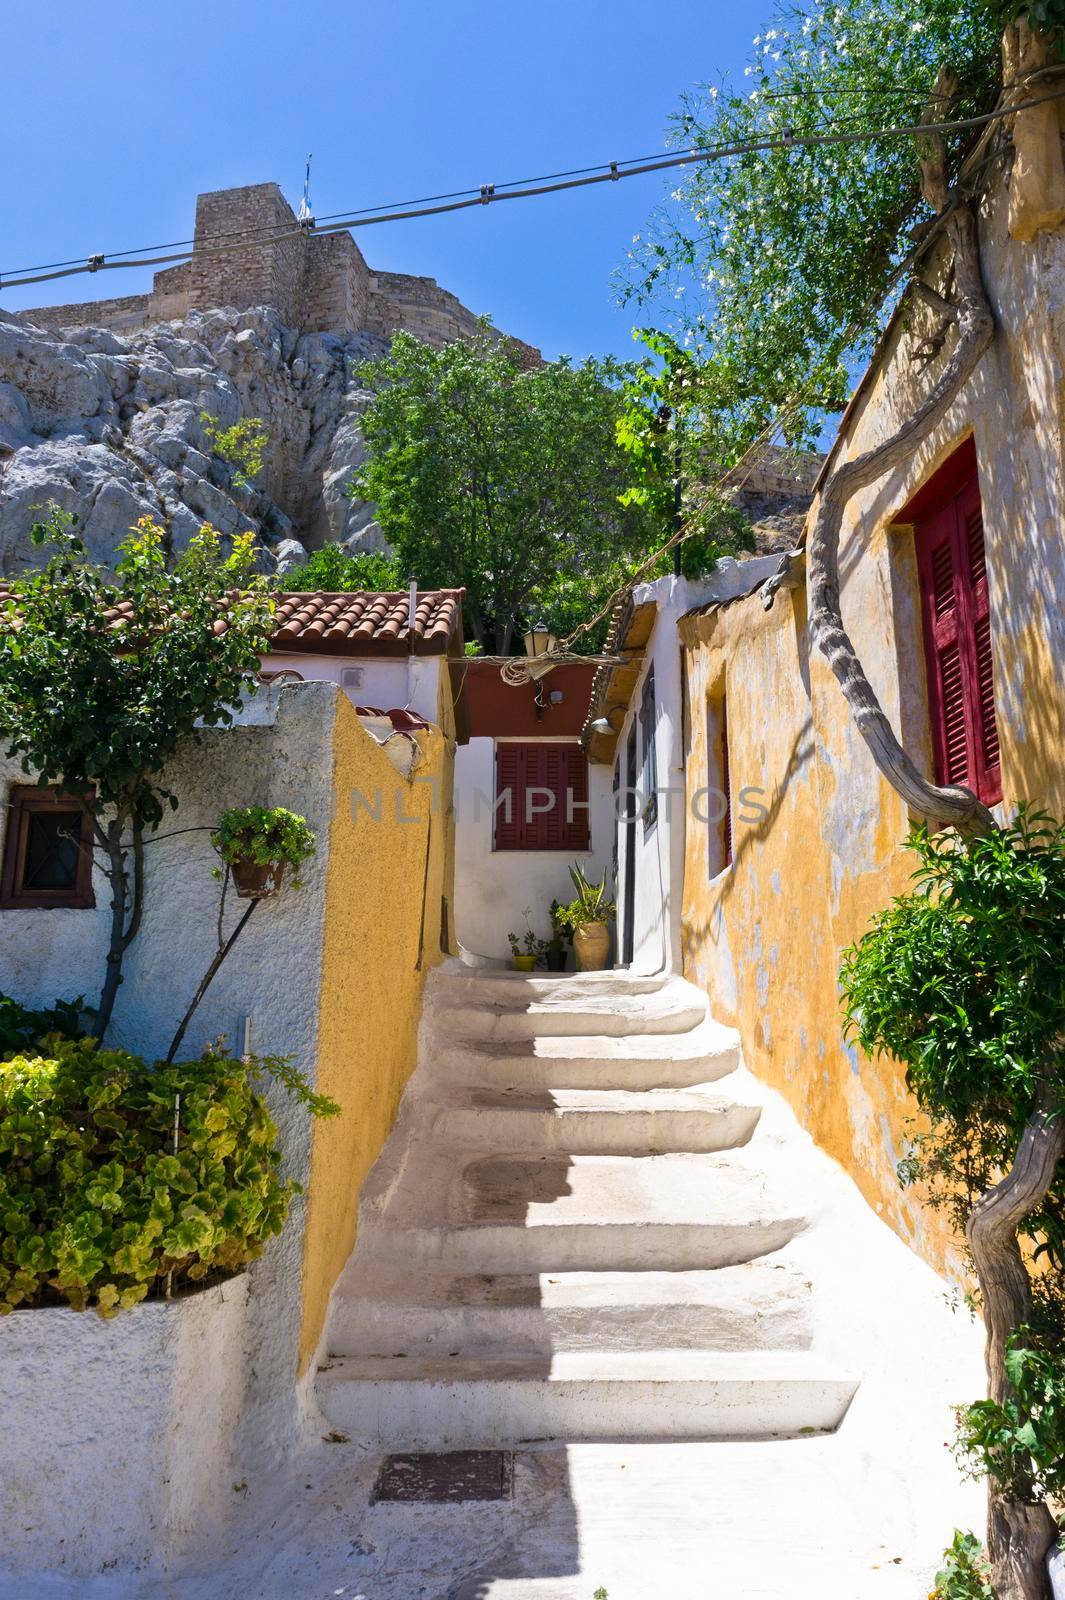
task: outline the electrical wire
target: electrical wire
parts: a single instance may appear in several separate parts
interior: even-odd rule
[[[574,189],[651,173],[773,150],[848,145],[887,139],[982,129],[1003,118],[1065,97],[1065,88],[1032,99],[1003,105],[973,117],[861,130],[804,134],[789,132],[759,140],[739,141],[657,158],[599,164],[591,168],[571,169],[571,174],[501,185],[486,184],[477,190],[453,191],[453,196],[387,210],[379,208],[331,214],[315,232],[324,235],[382,223],[403,221]],[[51,269],[0,273],[0,288],[15,288],[86,273],[163,265],[191,260],[193,256],[184,250],[177,254],[128,257],[130,253],[94,254],[74,266],[70,262]],[[278,243],[305,236],[308,230],[299,226],[256,240],[243,233],[232,243],[206,244],[194,249],[195,259]]]

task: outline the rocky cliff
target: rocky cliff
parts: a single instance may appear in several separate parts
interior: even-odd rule
[[[369,399],[353,379],[352,363],[385,350],[388,341],[374,332],[295,333],[269,309],[191,311],[183,318],[123,334],[83,325],[50,330],[0,311],[0,576],[10,576],[42,558],[29,542],[30,525],[50,499],[75,513],[92,557],[109,566],[117,546],[140,516],[151,515],[169,528],[176,549],[206,520],[228,535],[250,528],[263,546],[265,566],[282,571],[305,560],[307,549],[333,539],[353,550],[380,548],[384,542],[369,506],[349,503],[342,494],[361,453],[360,415]],[[199,417],[206,410],[227,426],[243,417],[262,417],[270,438],[266,466],[254,488],[237,488],[232,469],[214,454]]]

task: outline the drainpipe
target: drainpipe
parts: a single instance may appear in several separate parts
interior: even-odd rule
[[[412,577],[409,581],[408,600],[408,660],[406,709],[410,709],[414,691],[414,655],[415,627],[417,603],[417,579]]]

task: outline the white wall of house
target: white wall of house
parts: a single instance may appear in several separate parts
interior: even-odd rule
[[[223,808],[251,804],[284,805],[304,815],[317,838],[317,851],[302,868],[303,887],[261,904],[215,979],[185,1036],[181,1055],[191,1057],[223,1032],[237,1051],[243,1048],[247,1018],[253,1051],[288,1056],[314,1083],[324,930],[324,905],[333,799],[333,732],[339,695],[332,684],[306,683],[255,695],[247,719],[228,729],[211,729],[162,775],[181,803],[146,847],[146,890],[142,927],[127,952],[108,1043],[154,1058],[162,1056],[215,951],[220,885],[211,872],[217,862],[208,835]],[[248,1446],[288,1438],[285,1421],[297,1403],[294,1384],[301,1305],[300,1286],[306,1198],[294,1199],[284,1231],[251,1269],[256,1285],[242,1342],[249,1388],[243,1402],[241,1424]],[[0,911],[0,990],[27,1005],[49,1006],[58,998],[96,1000],[103,980],[109,918],[107,882],[100,871],[94,873],[95,909],[9,909]],[[267,1094],[280,1130],[287,1174],[308,1185],[312,1122],[275,1086]],[[0,802],[8,802],[12,785],[28,782],[16,763],[0,761]],[[229,889],[225,930],[230,932],[244,906]],[[0,804],[0,848],[10,812]],[[22,1314],[0,1320],[0,1339]]]
[[[553,897],[565,902],[574,898],[568,868],[572,861],[579,861],[587,875],[596,879],[610,872],[614,833],[609,769],[598,765],[589,767],[589,851],[494,850],[495,742],[491,737],[475,737],[456,751],[455,770],[456,842],[455,907],[457,937],[466,951],[495,959],[509,957],[508,932],[525,933],[524,907],[530,907],[530,923],[540,938],[550,935],[550,904]]]
[[[373,707],[384,710],[410,709],[434,724],[439,724],[441,676],[447,658],[439,655],[400,657],[369,657],[318,655],[306,652],[273,652],[263,660],[264,669],[272,673],[292,668],[307,681],[329,681],[341,686],[353,704]]]
[[[679,618],[694,607],[725,602],[751,592],[776,570],[780,558],[776,555],[723,563],[708,579],[693,581],[669,576],[637,587],[632,598],[636,606],[654,603],[658,612],[646,646],[643,666],[618,736],[614,770],[618,771],[619,810],[624,813],[624,793],[628,782],[626,758],[631,730],[636,726],[636,786],[639,792],[638,810],[644,812],[646,759],[639,713],[648,676],[653,668],[655,708],[654,743],[657,773],[657,819],[648,827],[642,814],[635,819],[632,969],[640,973],[681,970],[681,913],[685,855],[684,748],[682,671],[677,625]],[[624,920],[623,887],[626,879],[627,830],[623,813],[618,823],[618,960],[623,950]],[[592,767],[592,772],[606,772],[611,783],[610,768]]]

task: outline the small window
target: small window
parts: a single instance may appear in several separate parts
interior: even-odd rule
[[[641,786],[644,803],[643,814],[644,833],[648,833],[656,825],[658,812],[658,788],[655,740],[656,713],[655,698],[654,669],[652,664],[648,671],[643,688],[639,713],[642,764],[641,769]]]
[[[0,883],[0,909],[59,908],[89,908],[95,904],[92,888],[91,820],[75,799],[50,789],[18,786],[11,790]]]
[[[578,743],[522,742],[501,742],[496,746],[495,850],[536,850],[585,851],[589,849],[588,796],[588,763],[584,752]]]
[[[978,481],[974,472],[951,497],[917,521],[916,536],[936,782],[967,785],[988,806],[1001,799],[1002,791],[983,524]]]
[[[708,855],[708,874],[711,880],[733,862],[733,827],[727,701],[723,692],[719,698],[707,701],[706,718],[706,732],[708,759],[707,796]]]

